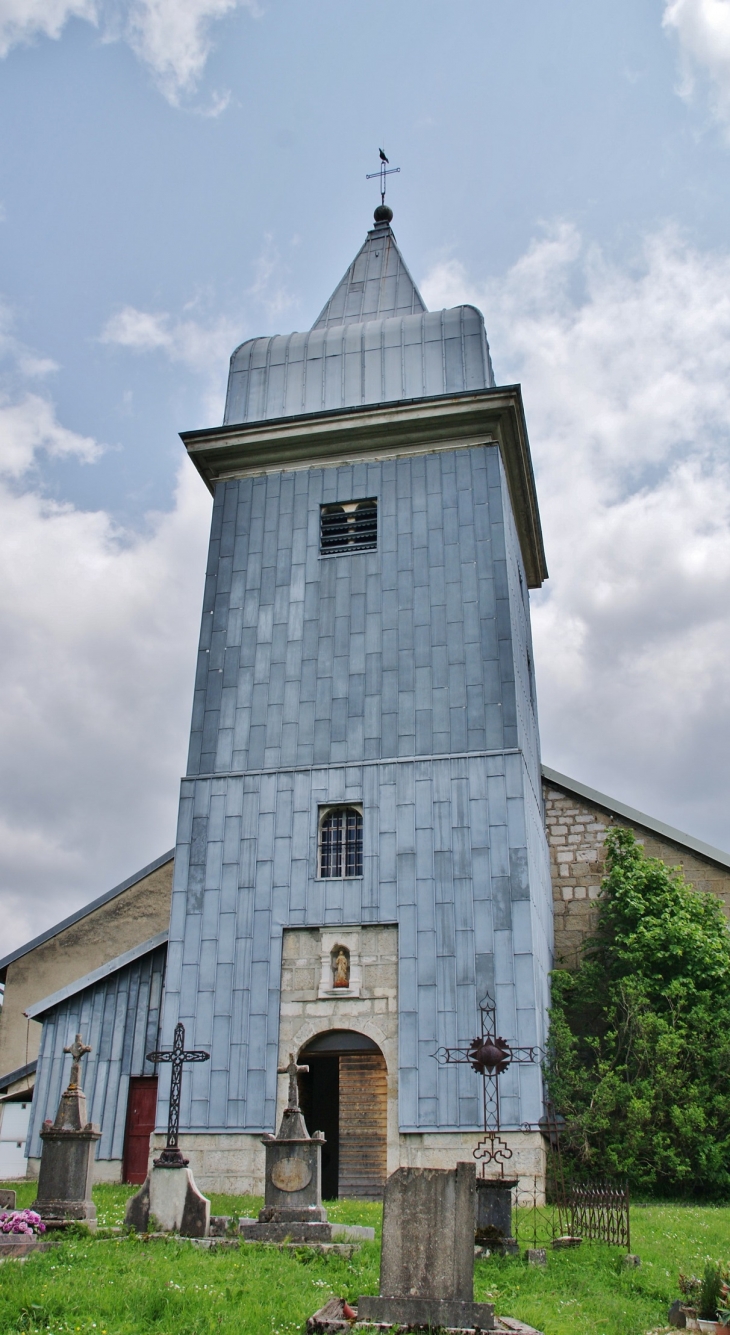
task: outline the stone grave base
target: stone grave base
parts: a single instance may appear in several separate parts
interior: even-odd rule
[[[307,1335],[340,1335],[350,1331],[393,1332],[404,1332],[428,1329],[428,1325],[408,1323],[366,1319],[358,1310],[358,1318],[354,1323],[344,1315],[344,1300],[334,1297],[307,1320]],[[534,1328],[512,1318],[492,1316],[488,1327],[440,1325],[444,1335],[479,1335],[483,1331],[494,1332],[494,1335],[542,1335]],[[491,1308],[491,1304],[457,1304],[462,1307],[485,1308]],[[429,1304],[429,1306],[440,1306],[440,1304]],[[397,1300],[405,1303],[411,1300]],[[448,1303],[443,1307],[455,1305]],[[380,1299],[384,1303],[390,1300]]]
[[[403,1326],[407,1328],[425,1328],[490,1331],[494,1329],[494,1305],[489,1303],[477,1303],[453,1299],[445,1300],[430,1298],[405,1297],[361,1296],[358,1303],[358,1321],[378,1325]]]
[[[291,1243],[299,1245],[313,1245],[332,1244],[338,1242],[373,1241],[376,1233],[372,1227],[342,1225],[304,1217],[305,1211],[267,1210],[269,1220],[242,1218],[238,1221],[238,1232],[243,1242]]]
[[[125,1213],[125,1224],[136,1231],[144,1233],[149,1231],[150,1219],[154,1219],[154,1228],[165,1233],[178,1233],[182,1236],[202,1238],[208,1234],[210,1215],[210,1202],[197,1188],[191,1170],[185,1167],[165,1168],[154,1166],[139,1191],[128,1200]]]
[[[56,1244],[47,1240],[42,1235],[38,1237],[31,1237],[16,1234],[17,1240],[11,1240],[9,1235],[0,1238],[0,1262],[9,1259],[21,1259],[37,1252],[46,1252],[52,1249]]]

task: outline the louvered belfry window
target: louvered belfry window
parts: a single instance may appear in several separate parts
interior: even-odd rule
[[[329,810],[321,820],[319,848],[319,876],[324,878],[360,877],[363,873],[363,816],[357,808],[343,807]]]
[[[320,549],[322,555],[371,550],[377,548],[377,502],[374,498],[361,501],[321,506],[321,542]]]

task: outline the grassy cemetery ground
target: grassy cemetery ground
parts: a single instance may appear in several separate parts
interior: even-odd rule
[[[22,1332],[57,1335],[292,1335],[302,1332],[306,1318],[334,1293],[355,1301],[361,1292],[377,1293],[379,1243],[367,1244],[351,1258],[312,1255],[303,1249],[292,1254],[253,1245],[205,1252],[183,1242],[138,1239],[121,1234],[103,1235],[103,1229],[121,1225],[128,1187],[101,1186],[94,1190],[102,1237],[71,1237],[54,1251],[0,1266],[0,1335]],[[665,1328],[668,1305],[678,1295],[677,1272],[700,1273],[706,1258],[730,1261],[730,1207],[649,1205],[632,1207],[632,1249],[642,1257],[640,1269],[623,1270],[620,1250],[599,1245],[549,1255],[546,1270],[528,1268],[520,1258],[478,1260],[475,1269],[475,1299],[495,1302],[497,1311],[523,1319],[549,1335],[640,1335]],[[329,1206],[332,1220],[380,1226],[380,1206],[344,1201]],[[213,1196],[213,1211],[222,1214],[254,1214],[261,1204],[257,1198]],[[32,1184],[19,1185],[18,1207],[29,1205],[35,1191]]]

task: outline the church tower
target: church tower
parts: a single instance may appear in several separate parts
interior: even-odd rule
[[[180,1132],[199,1185],[210,1190],[262,1190],[264,1132],[274,1131],[287,1092],[280,1069],[291,1053],[310,1068],[300,1095],[310,1126],[326,1132],[325,1195],[377,1195],[385,1174],[406,1163],[447,1167],[470,1155],[482,1132],[482,1080],[466,1065],[439,1065],[438,1047],[466,1045],[479,1033],[479,1002],[489,993],[497,1004],[497,1032],[513,1045],[544,1044],[552,934],[552,893],[543,823],[528,589],[541,586],[546,567],[520,387],[495,385],[482,314],[470,305],[428,313],[395,241],[390,208],[381,204],[364,244],[309,332],[247,340],[232,355],[224,425],[182,435],[190,457],[215,496],[187,775],[182,782],[169,947],[163,1043],[182,1019],[189,1044],[210,1050],[211,1061],[193,1068],[184,1080]],[[501,1123],[520,1173],[540,1173],[542,1097],[540,1065],[522,1064],[501,1076]],[[166,1123],[165,1073],[161,1071],[158,1128]]]

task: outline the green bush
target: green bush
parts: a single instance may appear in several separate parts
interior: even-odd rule
[[[565,1118],[564,1155],[577,1170],[627,1176],[635,1189],[645,1194],[717,1199],[730,1197],[730,936],[719,901],[710,894],[696,892],[677,871],[646,855],[631,830],[616,828],[607,837],[608,858],[597,931],[577,972],[555,971],[552,976],[551,1033],[547,1072],[552,1101]]]

